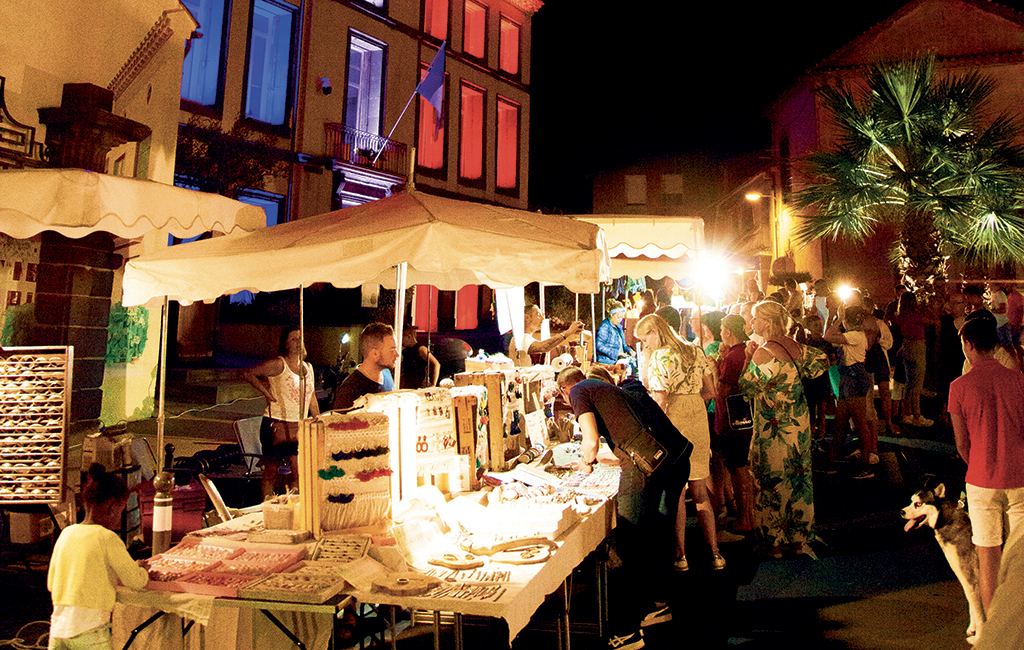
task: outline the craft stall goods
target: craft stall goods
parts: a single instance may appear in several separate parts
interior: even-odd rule
[[[239,590],[276,573],[286,570],[305,557],[305,546],[291,547],[276,545],[224,545],[213,539],[205,539],[201,541],[187,540],[146,562],[150,578],[147,588],[162,591],[170,591],[221,597],[238,597]]]
[[[347,414],[331,413],[314,420],[304,420],[299,439],[299,459],[304,465],[300,470],[300,491],[303,503],[301,511],[304,528],[318,538],[322,533],[362,527],[385,527],[390,520],[392,508],[392,494],[395,477],[391,465],[392,438],[387,415],[380,413],[357,412]]]
[[[64,473],[66,458],[66,430],[70,410],[69,399],[71,383],[72,350],[64,347],[23,347],[0,350],[0,502],[19,505],[60,503],[64,496]]]
[[[396,472],[392,494],[394,505],[420,485],[433,485],[446,493],[471,490],[475,470],[472,458],[459,454],[452,396],[448,389],[431,388],[412,391],[404,391],[366,395],[361,402],[365,411],[385,414],[389,420],[393,467]]]

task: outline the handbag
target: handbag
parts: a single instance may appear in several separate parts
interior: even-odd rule
[[[726,424],[730,432],[741,432],[753,429],[753,416],[750,402],[741,392],[726,396],[725,401],[725,406]]]
[[[660,407],[654,401],[640,382],[636,380],[628,380],[619,386],[626,397],[625,403],[633,418],[641,425],[635,434],[617,443],[613,452],[620,458],[631,460],[642,473],[649,477],[663,467],[681,466],[680,461],[686,463],[685,474],[688,475],[688,462],[693,446],[686,437],[682,435]]]

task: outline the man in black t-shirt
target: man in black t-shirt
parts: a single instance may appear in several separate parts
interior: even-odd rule
[[[649,618],[659,613],[657,623],[671,619],[666,607],[656,608],[654,592],[663,581],[664,570],[659,570],[659,559],[670,556],[674,541],[659,524],[659,505],[664,492],[671,522],[675,521],[675,509],[688,475],[688,452],[676,466],[660,468],[650,477],[645,476],[632,462],[623,459],[617,497],[617,525],[612,534],[613,545],[623,565],[611,574],[614,588],[609,591],[613,602],[609,609],[612,618],[610,648],[643,648],[641,622],[649,612]],[[558,386],[572,407],[583,434],[579,471],[591,473],[596,465],[601,436],[605,437],[613,448],[645,427],[638,417],[651,418],[645,411],[641,400],[632,397],[618,387],[597,379],[587,379],[579,368],[571,367],[558,374]]]
[[[393,370],[400,355],[393,328],[388,325],[380,323],[371,323],[364,328],[360,336],[360,351],[363,361],[344,381],[337,389],[332,404],[332,409],[341,410],[351,408],[356,400],[363,395],[381,392],[382,374],[384,370]]]

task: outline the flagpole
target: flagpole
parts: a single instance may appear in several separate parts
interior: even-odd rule
[[[392,135],[409,107],[415,96],[419,93],[424,81],[429,77],[440,57],[443,65],[446,41],[444,41],[438,51],[431,63],[424,78],[420,80],[385,140],[390,141]],[[385,148],[382,146],[377,152],[372,160],[371,164],[375,164]],[[440,109],[435,107],[439,116],[441,112]]]

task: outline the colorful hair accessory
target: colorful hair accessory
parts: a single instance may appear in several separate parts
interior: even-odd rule
[[[354,418],[349,420],[344,420],[331,422],[326,425],[328,430],[343,431],[356,430],[369,428],[370,424],[367,420],[359,418]]]
[[[355,475],[361,482],[368,482],[376,478],[384,476],[391,476],[394,472],[389,468],[382,468],[375,470],[369,470],[360,472]]]
[[[330,480],[334,478],[341,478],[347,473],[342,469],[336,466],[332,466],[328,468],[320,470],[317,473],[320,478],[324,480]]]
[[[626,307],[615,307],[610,310],[610,313],[613,314],[621,313],[626,311]]]
[[[346,460],[359,459],[383,455],[389,453],[389,447],[378,447],[369,449],[352,452],[336,452],[331,454],[332,458],[337,461]]]
[[[328,502],[340,504],[346,504],[351,503],[355,496],[354,494],[346,494],[342,493],[335,495],[328,495],[326,498]]]

